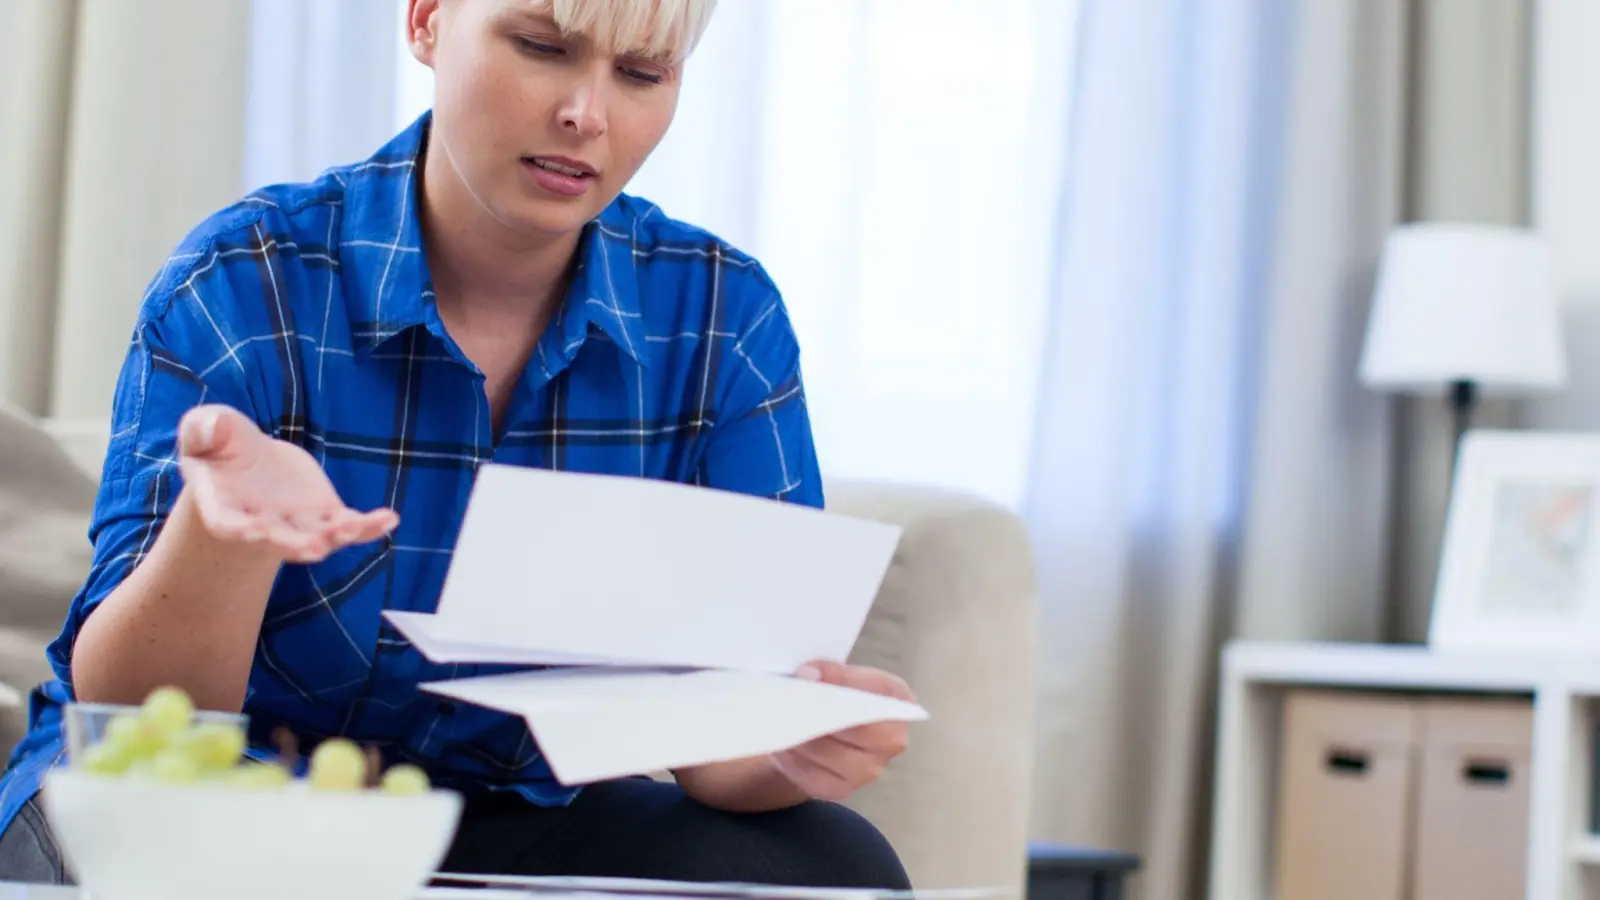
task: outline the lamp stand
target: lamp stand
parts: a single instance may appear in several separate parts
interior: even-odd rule
[[[1478,397],[1477,383],[1470,380],[1457,380],[1451,384],[1450,396],[1449,400],[1453,418],[1452,474],[1459,460],[1462,444],[1466,433],[1470,428]]]

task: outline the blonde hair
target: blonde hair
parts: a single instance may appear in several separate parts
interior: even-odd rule
[[[544,0],[539,6],[551,16],[562,30],[570,34],[582,34],[604,46],[679,63],[688,58],[700,41],[715,9],[716,0]]]

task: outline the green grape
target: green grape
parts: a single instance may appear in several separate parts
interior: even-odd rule
[[[421,768],[408,764],[400,764],[390,768],[385,774],[382,783],[383,790],[389,794],[404,795],[419,795],[428,793],[431,786],[427,775]]]
[[[231,770],[226,776],[229,784],[240,787],[253,788],[276,788],[290,785],[294,778],[284,766],[274,764],[247,762]]]
[[[121,746],[109,743],[101,743],[88,748],[84,754],[80,765],[83,770],[97,774],[111,775],[124,773],[134,761]]]
[[[309,763],[308,782],[313,789],[335,791],[358,791],[365,785],[366,771],[366,759],[360,749],[351,741],[337,738],[327,740],[320,744],[312,754]]]
[[[132,716],[119,716],[112,719],[107,726],[106,733],[102,743],[116,747],[127,755],[130,760],[153,759],[165,746],[166,742],[159,731],[149,723],[140,718]]]
[[[199,728],[204,736],[208,755],[207,764],[216,769],[228,769],[235,765],[244,753],[247,745],[247,739],[243,729],[236,724],[210,723]]]
[[[146,699],[141,709],[141,718],[151,725],[164,738],[170,738],[188,726],[193,716],[194,708],[191,700],[187,694],[179,688],[163,687],[152,692]]]
[[[200,780],[203,774],[202,766],[193,755],[175,748],[162,751],[151,763],[152,775],[159,781],[171,783],[192,783]]]
[[[235,725],[213,722],[194,725],[175,735],[170,746],[181,749],[196,760],[206,771],[223,771],[232,768],[239,760],[245,749],[246,739],[242,729]]]

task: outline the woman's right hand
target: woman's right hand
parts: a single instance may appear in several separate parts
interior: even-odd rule
[[[194,407],[179,421],[178,456],[185,487],[206,529],[221,540],[261,545],[288,562],[309,563],[320,561],[341,548],[374,541],[391,532],[399,522],[396,512],[382,508],[361,514],[346,507],[317,460],[297,445],[269,437],[244,415],[226,405],[212,404]]]

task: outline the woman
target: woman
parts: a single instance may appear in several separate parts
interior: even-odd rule
[[[556,873],[906,888],[906,874],[879,833],[835,802],[871,781],[906,744],[904,724],[867,725],[775,756],[680,770],[673,785],[633,779],[572,791],[554,782],[520,720],[419,695],[418,682],[471,671],[433,668],[381,620],[384,609],[433,609],[477,464],[484,461],[671,479],[821,507],[823,499],[802,392],[797,346],[778,292],[751,258],[621,191],[672,123],[685,61],[707,24],[715,0],[410,0],[409,47],[436,75],[435,109],[365,162],[331,171],[312,183],[269,187],[212,216],[188,236],[150,286],[116,390],[111,441],[92,532],[96,563],[49,655],[59,677],[38,690],[30,729],[0,787],[0,878],[44,883],[68,878],[34,798],[42,774],[61,754],[61,705],[71,700],[134,704],[159,685],[183,687],[201,708],[247,710],[255,742],[284,726],[308,746],[335,734],[380,748],[389,763],[409,760],[469,798],[447,872]],[[822,661],[801,674],[910,699],[905,683],[885,673]]]

